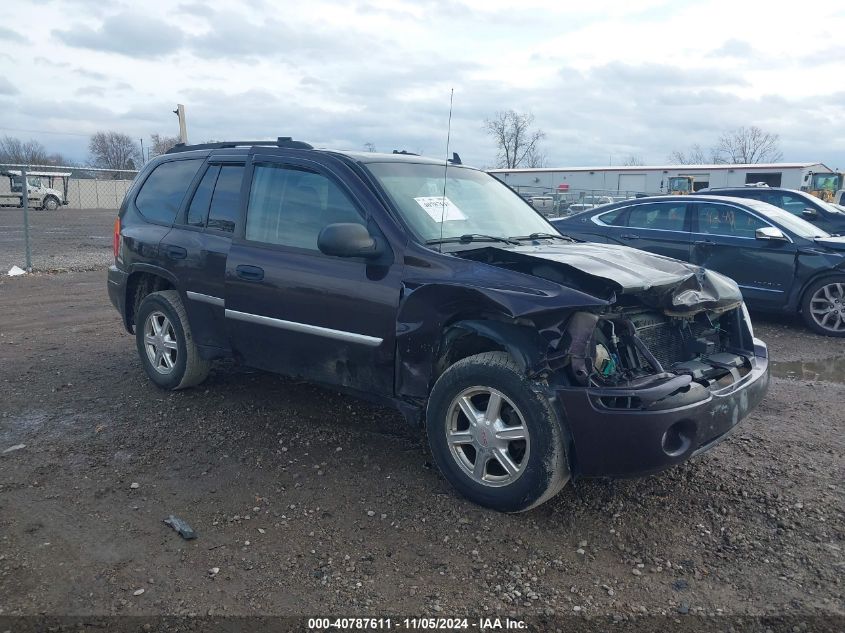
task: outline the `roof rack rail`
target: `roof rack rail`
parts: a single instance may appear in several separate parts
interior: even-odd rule
[[[313,146],[305,142],[293,140],[291,137],[279,137],[274,141],[233,141],[217,142],[189,145],[181,143],[177,144],[166,152],[168,154],[188,151],[210,149],[223,149],[239,147],[260,146],[271,146],[296,149],[313,149]]]
[[[394,149],[391,154],[406,155],[415,156],[419,156],[419,154],[414,153],[406,151],[407,150],[398,150]]]

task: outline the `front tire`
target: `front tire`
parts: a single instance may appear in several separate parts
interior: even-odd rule
[[[521,512],[537,506],[554,496],[568,482],[569,474],[562,438],[561,422],[539,384],[529,382],[518,364],[506,352],[486,352],[463,359],[451,366],[439,377],[432,390],[427,409],[426,421],[429,444],[435,461],[444,477],[462,494],[475,503],[504,512]]]
[[[60,205],[60,201],[53,196],[47,196],[43,203],[43,207],[45,210],[54,211],[58,209]]]
[[[142,300],[137,311],[135,328],[137,349],[146,373],[156,385],[165,389],[176,390],[195,386],[204,381],[210,371],[210,361],[201,358],[194,340],[184,307],[177,291],[167,290],[148,294]]]
[[[813,331],[823,335],[837,337],[845,337],[845,276],[837,276],[822,279],[810,285],[804,294],[801,311],[805,322]]]

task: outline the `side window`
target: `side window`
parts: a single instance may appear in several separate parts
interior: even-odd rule
[[[219,165],[210,165],[202,179],[195,192],[187,213],[186,224],[201,227],[205,226],[212,194],[220,169]]]
[[[699,233],[749,238],[754,238],[756,230],[769,225],[761,220],[737,208],[725,205],[713,204],[699,204],[697,215]]]
[[[780,198],[779,203],[775,204],[778,206],[792,214],[801,217],[805,208],[810,208],[813,206],[811,202],[797,195],[786,193],[784,192],[779,194]]]
[[[609,226],[624,226],[625,213],[628,209],[628,207],[622,207],[606,213],[599,215],[597,219],[601,222]]]
[[[353,204],[332,180],[318,173],[294,167],[275,165],[255,165],[248,205],[245,231],[247,239],[268,243],[317,250],[317,239],[322,228],[329,224],[342,222],[364,224],[363,219]]]
[[[145,218],[152,221],[168,224],[172,223],[190,184],[203,161],[202,159],[191,159],[167,162],[158,165],[144,183],[136,197],[135,202],[138,209]]]
[[[678,231],[684,231],[686,211],[686,203],[653,203],[639,205],[632,207],[628,217],[627,223],[629,227]]]
[[[239,199],[244,169],[244,165],[224,165],[220,169],[209,210],[207,228],[229,232],[233,232],[238,218],[239,208]]]

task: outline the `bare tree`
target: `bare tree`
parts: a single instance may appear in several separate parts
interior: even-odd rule
[[[511,110],[496,112],[492,119],[485,119],[484,127],[487,133],[493,137],[498,149],[497,166],[505,168],[516,168],[534,162],[545,162],[545,156],[538,148],[539,141],[546,137],[542,130],[531,130],[535,117],[530,113],[521,114]]]
[[[89,143],[89,150],[93,162],[96,166],[109,169],[135,169],[137,164],[141,162],[139,147],[132,137],[122,133],[111,131],[99,131],[92,136]]]
[[[676,150],[671,153],[668,158],[668,163],[673,164],[689,165],[692,164],[704,164],[708,163],[708,159],[706,158],[704,149],[699,144],[695,144],[686,152]],[[715,153],[711,149],[711,154],[710,161],[715,163]]]
[[[366,152],[374,153],[378,150],[376,150],[376,146],[371,142],[367,142],[363,144]]]
[[[166,153],[170,149],[180,142],[179,137],[171,137],[155,133],[150,135],[150,144],[149,153],[150,157],[158,156]]]
[[[0,162],[5,163],[28,164],[56,164],[51,162],[51,158],[44,147],[37,140],[22,141],[17,138],[9,136],[0,137]],[[52,158],[61,158],[58,154]]]
[[[783,155],[779,147],[780,135],[766,132],[755,126],[743,127],[722,134],[715,149],[715,153],[726,163],[735,164],[750,164],[766,162],[776,162],[782,159]]]
[[[623,161],[622,166],[644,166],[645,162],[641,156],[637,155],[631,154]]]
[[[524,163],[526,167],[533,168],[542,168],[548,166],[548,160],[547,155],[545,152],[534,149],[528,153]]]

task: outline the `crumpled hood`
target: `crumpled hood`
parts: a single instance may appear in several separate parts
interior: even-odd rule
[[[597,295],[610,293],[636,295],[645,303],[672,313],[687,314],[707,310],[724,311],[742,304],[742,295],[735,282],[721,274],[684,262],[624,246],[593,243],[568,243],[498,248],[494,247],[462,252],[461,256],[484,261],[548,279]]]

